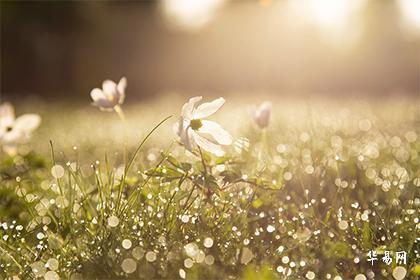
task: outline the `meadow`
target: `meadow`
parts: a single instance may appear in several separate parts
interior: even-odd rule
[[[29,113],[40,114],[40,125],[10,150],[5,143],[4,137],[13,127],[4,128],[0,166],[0,279],[246,279],[416,279],[420,274],[419,254],[420,116],[418,99],[350,100],[286,100],[271,98],[271,106],[257,107],[266,99],[227,97],[224,105],[221,99],[206,97],[196,102],[216,102],[201,107],[201,114],[188,116],[187,110],[199,107],[174,94],[161,99],[135,104],[112,104],[108,113],[88,104],[50,104],[33,102],[15,105],[17,116]],[[206,122],[207,118],[216,121],[224,130],[217,130],[213,122]],[[404,259],[397,257],[397,253],[406,252]],[[391,262],[384,259],[389,251]]]

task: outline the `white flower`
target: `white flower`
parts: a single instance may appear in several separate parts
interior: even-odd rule
[[[182,108],[181,116],[176,128],[181,141],[188,150],[191,151],[198,146],[205,150],[218,156],[224,155],[224,152],[220,145],[230,145],[232,142],[232,136],[217,123],[215,122],[203,119],[217,112],[225,102],[225,98],[219,98],[207,103],[203,103],[197,107],[197,103],[201,101],[202,97],[192,97]]]
[[[268,127],[270,121],[270,117],[272,108],[272,106],[271,102],[267,102],[267,101],[260,104],[260,106],[254,111],[254,115],[253,116],[256,123],[260,128],[264,128]]]
[[[0,143],[2,146],[4,151],[11,155],[16,154],[18,144],[26,143],[30,138],[33,131],[40,125],[41,119],[39,115],[35,114],[26,114],[19,117],[15,119],[14,109],[10,103],[5,103],[0,106]]]
[[[102,89],[94,88],[90,93],[91,97],[93,100],[93,105],[97,106],[102,110],[111,110],[120,105],[124,102],[125,96],[125,91],[127,84],[127,79],[124,77],[122,77],[118,84],[110,80],[105,80],[102,85]]]

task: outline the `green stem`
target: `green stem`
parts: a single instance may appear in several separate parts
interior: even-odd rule
[[[202,151],[200,147],[198,147],[200,154],[201,160],[203,167],[205,176],[207,173],[207,166],[204,159]]]
[[[133,155],[126,165],[124,171],[124,172],[119,185],[119,189],[117,199],[117,204],[116,209],[118,213],[118,209],[119,210],[123,187],[128,173],[137,155],[144,144],[150,137],[158,127],[159,127],[172,116],[169,116],[165,118],[160,122],[147,134],[139,145],[136,149]]]
[[[128,152],[128,127],[124,112],[123,112],[122,108],[118,105],[117,104],[114,108],[115,112],[116,112],[120,119],[123,124],[124,136],[124,149],[123,160],[125,166],[127,164]]]

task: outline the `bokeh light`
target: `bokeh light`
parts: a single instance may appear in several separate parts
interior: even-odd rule
[[[398,0],[398,6],[403,17],[403,21],[413,27],[419,31],[420,31],[420,1],[416,0]]]
[[[223,4],[224,0],[199,0],[201,1],[193,0],[163,0],[162,5],[163,11],[170,23],[177,27],[182,28],[186,30],[198,30],[203,27],[208,23],[209,23],[217,9]]]
[[[308,26],[312,26],[318,29],[324,41],[341,46],[347,46],[356,43],[362,31],[361,17],[364,6],[365,8],[366,0],[297,0],[295,1],[288,1],[288,6],[291,11],[300,21],[305,22]]]

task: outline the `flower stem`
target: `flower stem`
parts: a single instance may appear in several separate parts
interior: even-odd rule
[[[207,173],[207,166],[205,162],[205,159],[204,159],[202,151],[200,147],[198,147],[200,154],[201,159],[204,171],[205,176]]]
[[[127,165],[128,151],[128,128],[126,119],[124,113],[122,109],[119,105],[116,105],[114,108],[115,111],[121,120],[123,124],[124,134],[124,148],[123,161],[125,166]]]
[[[144,144],[157,128],[170,118],[173,116],[168,116],[160,122],[146,135],[138,146],[130,160],[128,160],[126,165],[125,166],[123,175],[119,184],[119,187],[117,199],[116,212],[118,212],[121,202],[120,202],[122,194],[123,187],[125,183],[125,180],[130,168],[134,161],[141,148],[142,148]]]
[[[257,171],[262,170],[260,169],[264,168],[265,162],[263,163],[267,146],[267,132],[265,128],[261,130],[261,138],[258,152],[257,165],[256,167]]]

